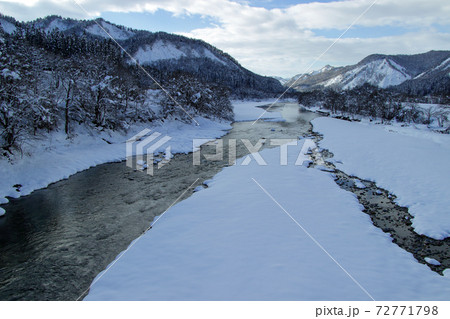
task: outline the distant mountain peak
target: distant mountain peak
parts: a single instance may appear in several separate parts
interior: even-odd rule
[[[373,54],[366,57],[356,64],[344,67],[336,68],[325,66],[319,70],[293,77],[286,85],[292,85],[297,90],[301,91],[325,88],[342,89],[351,89],[368,83],[382,88],[395,87],[422,77],[435,78],[444,78],[449,75],[444,73],[450,66],[450,51],[428,51],[430,52],[413,55],[395,55]]]

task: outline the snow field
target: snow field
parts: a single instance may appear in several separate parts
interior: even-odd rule
[[[351,122],[328,118],[318,118],[313,120],[314,130],[324,135],[324,139],[320,142],[320,146],[329,149],[334,155],[334,159],[343,163],[336,162],[337,167],[350,175],[354,175],[367,180],[375,181],[378,186],[388,190],[397,196],[397,204],[408,207],[410,215],[414,215],[413,226],[418,233],[437,239],[441,239],[450,236],[450,190],[449,186],[450,166],[450,135],[440,134],[408,127],[404,127]]]
[[[152,229],[139,238],[121,259],[92,286],[86,300],[371,300],[371,296],[377,300],[448,300],[450,296],[449,279],[433,272],[426,266],[418,263],[411,255],[392,243],[390,237],[372,225],[369,217],[361,211],[361,207],[354,195],[339,188],[327,172],[293,165],[302,145],[290,147],[288,166],[279,166],[279,149],[266,149],[260,153],[269,165],[260,167],[252,160],[248,166],[241,166],[242,159],[234,166],[226,168],[214,177],[208,188],[195,193],[188,199],[173,206]],[[255,182],[259,183],[355,279],[368,293],[360,288]]]

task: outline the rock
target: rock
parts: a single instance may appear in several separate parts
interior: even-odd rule
[[[195,186],[194,192],[197,192],[202,190],[205,188],[201,185],[200,185],[196,187]]]
[[[427,263],[433,265],[438,266],[442,264],[438,261],[434,259],[429,257],[426,257],[424,258]]]

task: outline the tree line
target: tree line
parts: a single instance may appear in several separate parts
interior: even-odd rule
[[[418,97],[408,96],[391,90],[379,88],[369,84],[365,84],[362,86],[348,90],[337,91],[330,89],[319,90],[298,93],[298,102],[308,107],[314,106],[324,108],[334,114],[347,115],[359,115],[375,119],[380,119],[384,122],[388,122],[394,120],[402,122],[429,124],[435,121],[441,128],[448,122],[450,114],[450,107],[431,106],[427,108],[423,108],[419,107],[418,103],[426,103],[449,102],[447,98],[442,96],[433,98],[429,97]]]
[[[48,133],[55,130],[63,130],[69,139],[76,133],[76,128],[82,126],[97,130],[119,130],[126,131],[132,123],[181,118],[185,121],[194,116],[204,116],[219,119],[232,119],[232,110],[228,90],[217,85],[206,84],[187,74],[171,72],[154,72],[157,78],[174,98],[190,115],[180,114],[167,98],[160,97],[161,91],[136,65],[128,63],[120,49],[110,40],[62,33],[56,30],[49,33],[26,25],[10,35],[4,32],[0,34],[0,145],[4,156],[9,156],[19,150],[23,142],[31,136]]]

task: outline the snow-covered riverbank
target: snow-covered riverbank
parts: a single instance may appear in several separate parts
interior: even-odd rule
[[[91,288],[86,300],[370,300],[371,296],[378,300],[448,300],[450,296],[449,278],[440,276],[415,260],[411,255],[392,243],[388,235],[373,226],[368,216],[361,212],[361,207],[354,195],[339,188],[328,173],[293,165],[302,145],[289,147],[288,166],[279,166],[279,149],[266,149],[260,154],[269,165],[260,167],[254,160],[247,166],[240,165],[244,159],[239,160],[236,166],[226,168],[213,179],[208,188],[198,192],[186,200],[174,206],[115,263]],[[258,182],[286,211],[279,207],[260,187]],[[318,246],[317,241],[337,261],[339,266]],[[286,213],[287,211],[299,224],[295,223]],[[308,231],[315,243],[301,227]],[[344,273],[339,264],[349,273]]]
[[[450,168],[450,135],[441,134],[429,131],[425,128],[403,127],[399,125],[384,125],[365,122],[357,123],[328,118],[318,118],[313,121],[314,130],[324,135],[324,139],[320,143],[321,147],[328,149],[333,153],[336,166],[348,174],[376,182],[378,186],[388,190],[397,196],[397,204],[408,207],[410,214],[414,216],[413,226],[418,233],[437,239],[441,239],[450,236],[450,215],[448,210],[450,206],[450,190],[449,186]]]
[[[67,140],[64,132],[56,132],[39,139],[29,140],[24,146],[24,156],[16,155],[12,163],[4,158],[0,160],[0,203],[8,202],[5,196],[16,197],[26,195],[37,189],[45,187],[52,183],[68,177],[78,172],[103,163],[126,160],[126,140],[147,127],[164,135],[172,137],[170,143],[173,153],[184,153],[192,151],[192,139],[196,138],[213,139],[223,136],[231,128],[230,123],[213,121],[202,118],[196,118],[200,125],[188,124],[174,121],[150,125],[140,124],[130,129],[127,134],[116,132],[103,133],[82,131],[73,139]],[[163,145],[158,151],[163,151],[167,145]],[[21,187],[12,187],[15,185],[21,185]]]
[[[130,129],[126,134],[118,132],[91,132],[79,127],[77,134],[72,139],[68,140],[63,132],[56,132],[40,137],[35,137],[26,141],[23,146],[23,156],[16,154],[11,162],[4,158],[0,158],[0,204],[7,202],[6,196],[15,198],[29,194],[34,190],[46,187],[50,184],[66,178],[78,172],[100,164],[126,160],[126,140],[144,129],[150,129],[171,137],[170,144],[172,153],[183,153],[192,152],[192,139],[214,139],[223,136],[231,127],[230,122],[218,122],[203,118],[195,118],[200,125],[188,124],[177,121],[166,121],[165,123],[151,124],[140,123]],[[274,99],[258,101],[233,101],[233,106],[237,115],[237,122],[249,118],[253,119],[262,112],[257,106],[273,103]],[[267,113],[263,118],[281,118],[277,112]],[[162,145],[156,152],[163,151],[167,145]],[[4,210],[0,207],[0,217],[4,214]],[[21,187],[12,187],[16,185]]]
[[[443,278],[430,270],[392,242],[390,237],[374,226],[353,194],[338,188],[330,173],[293,165],[302,146],[289,146],[288,166],[281,166],[279,149],[266,149],[260,153],[268,165],[259,167],[253,159],[248,166],[242,166],[243,158],[234,166],[226,168],[214,177],[208,188],[197,192],[186,200],[174,206],[146,233],[132,244],[127,252],[116,260],[113,267],[97,276],[86,300],[372,300],[448,300],[450,296],[448,270]]]

